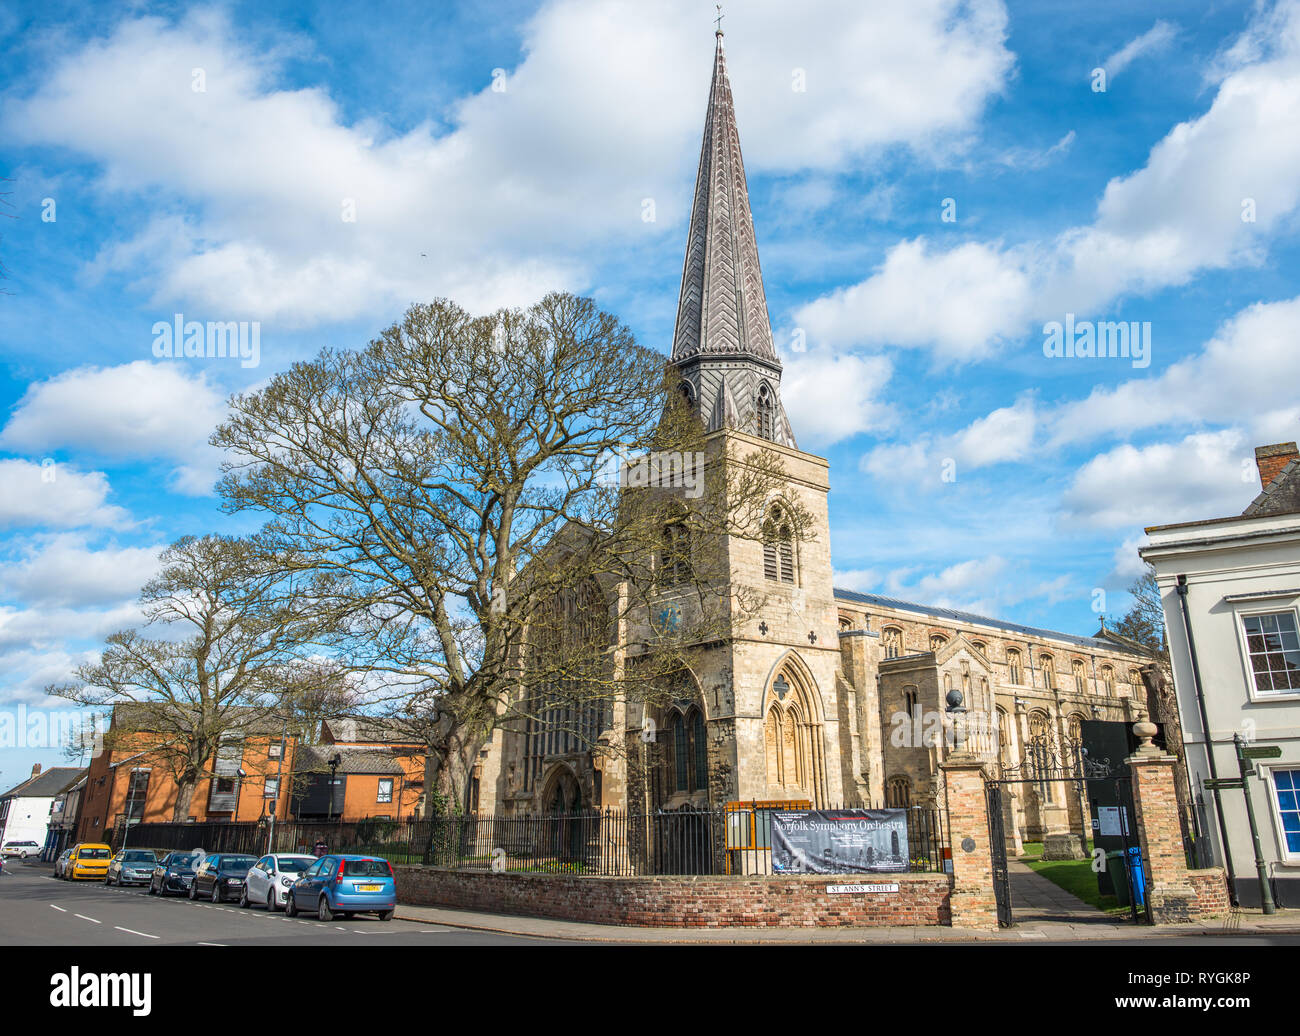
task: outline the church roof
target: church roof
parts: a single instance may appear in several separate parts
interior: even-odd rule
[[[674,363],[700,356],[729,356],[746,355],[779,366],[772,337],[730,85],[727,74],[722,32],[718,32],[712,81],[690,223],[671,357]]]
[[[893,610],[906,611],[951,621],[979,625],[1027,637],[1054,640],[1069,643],[1082,648],[1114,652],[1119,651],[1132,654],[1140,653],[1112,640],[1095,637],[1085,637],[1013,623],[964,611],[904,601],[889,597],[836,588],[833,593],[836,599],[852,603],[869,605]],[[1140,654],[1150,654],[1141,648]]]

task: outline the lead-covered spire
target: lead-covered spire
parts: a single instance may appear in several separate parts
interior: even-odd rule
[[[687,243],[671,354],[711,430],[727,426],[794,447],[795,443],[779,395],[781,364],[774,348],[721,32],[719,28],[710,91]]]

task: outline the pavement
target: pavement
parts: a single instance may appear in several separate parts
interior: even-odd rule
[[[1191,925],[1136,926],[1124,915],[1108,915],[1090,907],[1021,864],[1011,864],[1015,927],[996,931],[941,927],[830,928],[826,927],[657,928],[610,925],[400,904],[394,921],[382,922],[367,916],[326,923],[229,903],[220,905],[147,895],[143,888],[112,889],[99,882],[67,883],[53,878],[50,864],[9,862],[0,878],[0,945],[311,945],[315,944],[482,945],[628,944],[645,945],[832,945],[990,943],[1014,945],[1104,942],[1121,944],[1208,943],[1300,945],[1300,910],[1283,910],[1267,918],[1260,911],[1242,910],[1227,918]]]
[[[409,921],[498,933],[581,942],[656,944],[792,945],[809,943],[854,945],[871,944],[994,943],[998,944],[1161,941],[1229,941],[1300,945],[1300,910],[1283,910],[1266,918],[1261,911],[1241,910],[1231,916],[1197,924],[1147,926],[1132,924],[1128,914],[1107,914],[1078,899],[1018,861],[1010,861],[1014,927],[995,931],[949,927],[897,927],[859,928],[803,927],[657,928],[610,925],[399,904],[397,918]]]

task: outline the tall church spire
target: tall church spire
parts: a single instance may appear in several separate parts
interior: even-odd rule
[[[688,235],[671,357],[711,430],[726,424],[777,442],[795,445],[779,398],[780,362],[774,348],[724,50],[723,34],[719,26],[711,87]]]

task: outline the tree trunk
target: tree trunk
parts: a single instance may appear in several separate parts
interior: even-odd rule
[[[183,822],[187,820],[192,799],[197,784],[197,780],[193,775],[181,777],[177,783],[177,797],[173,813],[173,822]]]

